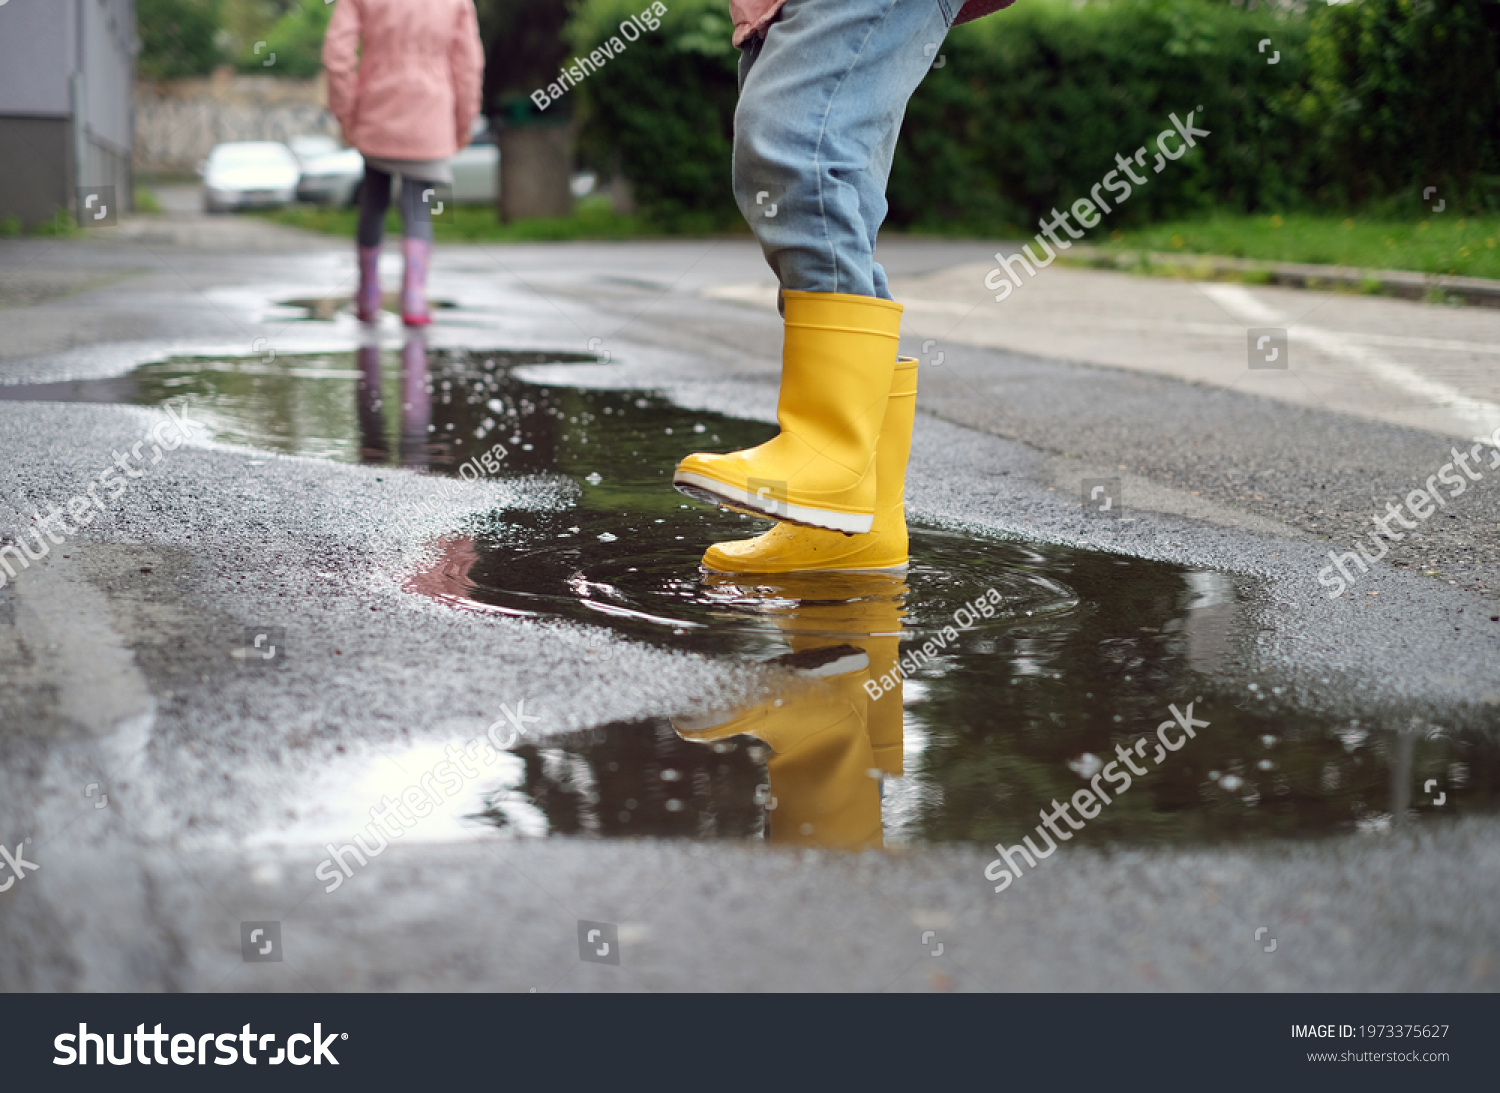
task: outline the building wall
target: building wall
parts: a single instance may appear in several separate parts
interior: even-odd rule
[[[0,220],[17,216],[28,228],[74,206],[75,185],[115,185],[118,206],[129,209],[133,193],[131,169],[134,123],[132,107],[134,60],[136,49],[134,0],[8,0],[0,6]]]
[[[134,0],[78,0],[85,13],[80,42],[85,80],[85,111],[91,141],[116,153],[129,155],[132,144],[132,90],[134,75]]]
[[[0,116],[20,116],[66,118],[71,116],[69,78],[75,67],[77,41],[76,18],[76,0],[9,0],[0,10]]]
[[[138,170],[161,173],[192,171],[216,144],[227,141],[265,140],[286,141],[295,136],[321,134],[338,137],[338,125],[325,108],[326,96],[323,78],[299,79],[235,75],[226,69],[209,78],[137,83],[136,90],[135,166]]]
[[[52,219],[60,208],[71,208],[74,201],[72,127],[68,117],[0,117],[0,221],[15,217],[27,228]]]

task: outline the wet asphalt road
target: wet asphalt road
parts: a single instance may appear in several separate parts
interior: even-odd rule
[[[402,589],[423,548],[381,515],[423,497],[431,483],[409,474],[198,442],[172,454],[128,490],[116,509],[0,590],[0,840],[41,867],[0,895],[0,988],[56,990],[1223,989],[1489,990],[1500,984],[1500,856],[1492,817],[1435,820],[1325,842],[1195,850],[1070,851],[997,897],[983,877],[986,851],[930,848],[858,856],[678,842],[508,839],[455,828],[395,847],[329,894],[314,874],[326,841],[354,834],[341,800],[369,785],[411,785],[445,744],[463,745],[523,698],[537,736],[697,709],[762,692],[775,681],[751,666],[642,648],[596,629],[453,612]],[[1258,592],[1229,626],[1219,662],[1204,669],[1251,700],[1411,732],[1500,725],[1499,490],[1482,480],[1346,596],[1330,602],[1315,578],[1329,548],[1443,464],[1456,437],[1152,373],[946,342],[943,365],[925,367],[908,503],[929,520],[1249,574]],[[248,221],[139,223],[112,239],[0,242],[0,374],[7,383],[107,377],[168,353],[294,353],[353,345],[356,324],[300,322],[276,300],[349,292],[354,266],[347,248]],[[533,367],[547,382],[660,389],[684,406],[770,418],[780,329],[773,312],[705,292],[765,278],[746,240],[444,249],[432,290],[461,304],[433,327],[436,345],[608,350],[609,365]],[[30,506],[64,501],[164,416],[142,408],[0,401],[0,531],[28,526]],[[542,509],[568,504],[568,485],[466,484],[431,521],[434,532],[495,506]],[[883,254],[894,277],[922,278],[981,260],[994,246],[900,240]],[[232,655],[247,627],[283,629],[288,659],[279,671],[254,670]],[[239,950],[241,921],[280,921],[285,961],[247,964]],[[1125,518],[1101,521],[1081,511],[1080,478],[1121,477]],[[619,924],[620,966],[580,961],[577,920]]]

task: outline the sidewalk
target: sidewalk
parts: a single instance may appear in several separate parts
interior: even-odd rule
[[[1069,262],[1101,269],[1128,271],[1143,263],[1159,274],[1201,280],[1230,279],[1285,287],[1368,292],[1410,300],[1441,302],[1447,299],[1474,306],[1500,307],[1500,281],[1486,278],[1429,274],[1406,270],[1377,269],[1231,258],[1213,255],[1135,251],[1118,251],[1076,243]]]
[[[984,282],[996,265],[992,260],[919,276],[891,277],[892,294],[905,305],[904,333],[931,365],[946,346],[968,345],[1145,372],[1465,439],[1490,436],[1500,420],[1500,309],[1441,306],[1377,296],[1358,296],[1289,288],[1153,278],[1112,271],[1049,267],[1028,278],[999,304]],[[1287,342],[1274,367],[1259,367],[1249,330],[1286,330]],[[713,287],[707,295],[761,304],[774,299],[774,286],[765,283]]]

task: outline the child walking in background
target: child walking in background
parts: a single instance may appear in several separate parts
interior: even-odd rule
[[[355,303],[360,321],[371,322],[379,315],[381,296],[378,271],[384,220],[390,204],[394,176],[402,178],[400,201],[405,265],[401,301],[403,322],[412,327],[430,323],[425,287],[432,242],[432,224],[424,195],[440,184],[452,185],[449,157],[468,144],[473,121],[479,112],[484,59],[473,0],[338,0],[323,45],[322,58],[327,75],[329,108],[343,129],[345,143],[359,149],[366,162],[360,197],[357,241],[360,279]]]
[[[903,486],[914,421],[917,361],[897,356],[902,308],[893,300],[873,250],[887,211],[886,192],[895,146],[908,101],[932,65],[949,28],[1007,6],[1008,0],[731,0],[735,43],[741,50],[733,170],[734,194],[779,282],[784,329],[782,376],[778,407],[779,435],[756,448],[730,454],[691,454],[678,465],[673,484],[689,496],[782,521],[758,538],[714,545],[703,558],[706,568],[727,572],[903,569],[908,558]]]

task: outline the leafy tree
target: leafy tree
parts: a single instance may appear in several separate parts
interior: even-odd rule
[[[144,79],[174,79],[207,75],[224,59],[219,37],[221,26],[222,0],[137,0],[137,32],[142,46],[138,61],[138,74]]]
[[[255,42],[266,40],[269,31],[281,17],[299,4],[300,0],[222,0],[223,10],[221,41],[226,34],[229,41],[229,53],[239,59],[242,68],[246,54],[252,55]],[[264,59],[264,49],[261,57],[254,59],[257,65]]]
[[[568,95],[583,104],[584,124],[580,147],[598,167],[619,168],[630,181],[642,212],[657,225],[680,231],[716,230],[742,223],[731,193],[732,128],[737,92],[737,52],[731,44],[732,25],[722,0],[672,0],[658,30],[650,29]],[[620,33],[620,23],[651,5],[643,0],[584,0],[575,10],[567,31],[573,55],[586,55],[592,48]]]
[[[487,115],[527,113],[530,106],[529,93],[555,79],[568,50],[564,32],[569,6],[566,0],[480,0],[477,6],[486,56],[484,108]],[[548,111],[548,117],[571,114],[571,103],[564,103]]]
[[[265,45],[257,55],[251,43],[242,54],[238,65],[242,71],[296,78],[314,78],[321,70],[321,52],[324,37],[332,15],[333,5],[319,0],[304,0],[302,4],[290,8],[271,27],[264,37]],[[268,67],[264,64],[272,52],[276,55],[274,64]]]

